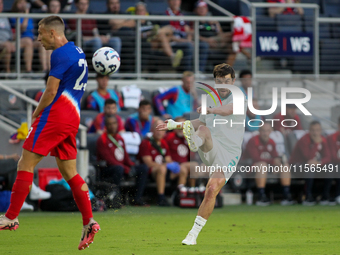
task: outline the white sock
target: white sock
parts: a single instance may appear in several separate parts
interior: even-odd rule
[[[192,233],[196,238],[206,223],[207,220],[203,218],[200,216],[196,216],[196,218],[193,226],[189,233]]]
[[[195,132],[192,136],[192,139],[195,144],[198,148],[202,146],[203,145],[203,141],[201,137],[199,137]]]

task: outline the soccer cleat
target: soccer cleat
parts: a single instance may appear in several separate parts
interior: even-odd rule
[[[268,200],[267,196],[262,196],[261,199],[256,202],[256,205],[259,206],[269,206],[271,203],[269,199]]]
[[[11,230],[9,231],[15,230],[19,227],[19,223],[18,218],[16,218],[12,220],[8,219],[5,215],[1,215],[0,218],[0,231],[3,230]]]
[[[195,134],[196,136],[195,131],[193,126],[191,122],[191,121],[188,120],[183,123],[183,132],[184,136],[186,139],[188,143],[189,149],[194,152],[197,152],[198,150],[197,145],[196,147],[193,137]]]
[[[192,233],[189,232],[185,239],[182,242],[183,245],[195,245],[197,244],[196,240],[197,236],[196,238]]]
[[[281,201],[281,205],[283,206],[287,206],[296,204],[296,201],[291,199],[285,199]]]
[[[88,225],[83,226],[81,240],[80,238],[80,243],[78,247],[79,250],[82,250],[86,248],[89,248],[89,245],[94,242],[93,241],[95,235],[100,229],[100,228],[99,224],[92,219],[91,219]]]
[[[302,202],[302,205],[307,206],[314,206],[316,203],[314,199],[315,198],[309,198],[305,200]]]

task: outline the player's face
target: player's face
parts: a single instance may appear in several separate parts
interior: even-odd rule
[[[235,79],[232,79],[231,74],[229,74],[224,77],[219,77],[215,78],[215,83],[218,84],[226,84],[233,85],[235,81]],[[224,88],[217,88],[218,93],[221,98],[226,98],[231,90]]]
[[[320,140],[322,131],[321,125],[317,124],[315,124],[311,126],[309,130],[310,136],[313,141]]]
[[[116,118],[111,118],[113,117],[106,119],[106,128],[108,133],[111,134],[116,134],[118,129],[118,124]]]
[[[51,30],[46,27],[42,25],[40,25],[38,29],[38,36],[37,40],[41,43],[46,50],[53,50],[54,48],[54,38],[51,32]]]
[[[148,120],[152,110],[151,105],[141,105],[143,106],[139,107],[139,115],[140,119],[144,120]]]
[[[269,139],[270,134],[272,131],[272,126],[271,128],[270,124],[267,123],[265,124],[261,127],[260,127],[259,131],[260,139],[265,142],[267,142]]]
[[[61,5],[60,7],[60,2],[58,1],[50,1],[49,4],[49,12],[53,14],[58,14],[60,11]]]
[[[108,76],[104,76],[102,77],[97,77],[96,79],[98,84],[98,88],[103,90],[107,90],[105,89],[107,88],[109,79]]]
[[[188,77],[184,77],[182,78],[183,86],[184,90],[187,91],[191,91],[189,90],[193,89],[194,85],[194,76],[186,76]]]
[[[169,7],[173,10],[176,11],[180,10],[181,2],[181,0],[168,0]]]
[[[111,0],[109,1],[107,6],[109,11],[112,13],[118,13],[120,10],[120,1],[118,0]]]
[[[244,75],[241,79],[241,82],[243,87],[247,88],[252,86],[252,75],[250,74],[246,74],[248,75]]]
[[[117,113],[117,105],[115,104],[109,104],[105,106],[104,107],[104,114],[107,115],[113,115]]]

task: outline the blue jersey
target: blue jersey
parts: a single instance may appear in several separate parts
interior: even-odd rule
[[[58,91],[52,103],[44,109],[41,115],[40,121],[45,122],[59,122],[71,125],[77,127],[79,126],[80,118],[80,101],[86,88],[88,76],[88,69],[85,55],[81,48],[75,46],[73,42],[68,42],[67,44],[54,50],[51,56],[51,69],[49,75],[61,80],[60,81]]]

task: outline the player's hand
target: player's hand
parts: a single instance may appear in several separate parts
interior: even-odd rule
[[[213,114],[214,112],[213,113],[214,109],[213,111],[214,108],[209,108],[208,106],[207,111],[206,115],[207,114]],[[197,110],[197,112],[201,114],[202,112],[202,107],[198,107]]]
[[[156,130],[161,131],[167,131],[168,130],[167,125],[168,121],[166,119],[165,122],[156,126]]]

